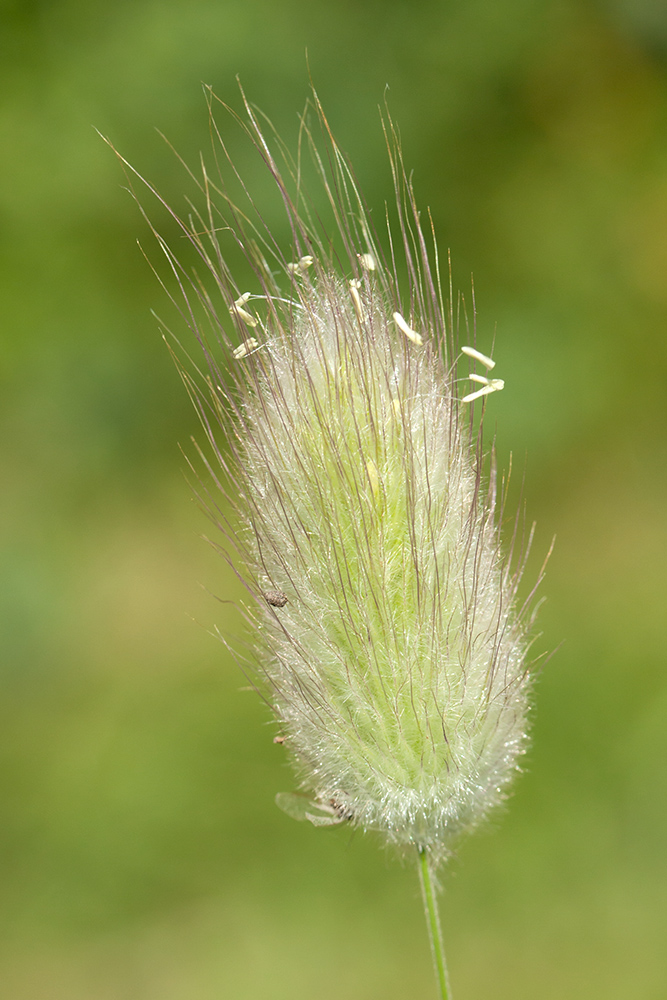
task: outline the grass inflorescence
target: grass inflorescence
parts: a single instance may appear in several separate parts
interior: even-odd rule
[[[209,448],[201,452],[210,475],[200,492],[221,533],[218,544],[244,583],[254,653],[253,677],[279,722],[279,737],[297,769],[299,793],[277,796],[285,811],[321,826],[345,822],[380,833],[392,846],[418,848],[423,874],[449,854],[458,837],[478,824],[503,798],[525,750],[531,674],[527,664],[531,600],[518,604],[517,591],[529,543],[520,516],[515,520],[508,552],[502,553],[499,535],[505,496],[482,444],[483,407],[505,383],[489,376],[495,364],[473,344],[458,346],[451,282],[444,298],[431,226],[426,239],[391,118],[383,119],[396,193],[395,221],[379,240],[349,167],[332,136],[316,94],[301,122],[298,158],[295,163],[244,97],[244,117],[234,116],[264,161],[287,213],[292,236],[286,247],[275,239],[236,169],[213,113],[220,102],[208,91],[217,171],[213,179],[204,164],[196,178],[201,202],[183,220],[162,201],[204,265],[202,274],[187,269],[154,228],[177,283],[176,302],[202,353],[193,360],[177,343],[173,348],[204,428]],[[303,190],[303,150],[314,165],[331,215],[323,223]],[[241,254],[249,268],[248,289],[238,285],[230,261]],[[243,204],[230,195],[229,174]]]

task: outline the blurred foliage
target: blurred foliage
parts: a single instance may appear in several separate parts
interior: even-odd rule
[[[376,106],[387,96],[423,208],[430,204],[443,251],[452,248],[455,284],[466,292],[474,270],[481,347],[496,343],[508,389],[489,403],[503,465],[514,451],[515,479],[538,526],[534,566],[558,535],[545,589],[540,650],[562,645],[537,690],[533,748],[506,816],[465,846],[444,879],[443,918],[456,996],[514,1000],[666,997],[667,684],[665,679],[667,264],[667,14],[661,0],[340,0],[131,0],[0,0],[0,280],[3,320],[0,366],[2,715],[0,763],[1,992],[14,1000],[187,1000],[431,996],[433,987],[415,875],[357,833],[304,829],[275,810],[272,795],[292,784],[262,706],[207,629],[242,630],[228,601],[239,595],[232,575],[197,535],[208,529],[181,474],[196,421],[149,311],[164,312],[164,296],[135,244],[151,240],[98,128],[180,209],[187,178],[154,127],[193,165],[210,140],[201,79],[239,108],[235,74],[290,144],[309,89],[306,58],[331,123],[378,218],[392,191]],[[251,184],[264,185],[261,171],[229,137]]]

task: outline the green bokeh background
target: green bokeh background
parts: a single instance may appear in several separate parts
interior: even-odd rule
[[[232,574],[199,537],[208,524],[191,499],[178,443],[187,444],[197,425],[149,310],[164,311],[164,297],[135,244],[148,236],[116,160],[92,129],[95,125],[177,204],[185,187],[183,171],[153,129],[160,128],[191,164],[209,143],[203,80],[238,108],[235,74],[289,142],[308,91],[306,59],[340,144],[351,157],[368,201],[379,214],[391,187],[377,109],[387,91],[422,206],[431,205],[442,248],[452,248],[455,285],[467,289],[474,271],[481,346],[495,345],[508,389],[488,403],[503,465],[512,450],[531,518],[538,520],[534,568],[556,533],[538,649],[561,647],[538,684],[532,750],[507,812],[465,845],[443,880],[442,914],[456,1000],[663,999],[667,997],[667,681],[666,677],[667,487],[667,8],[662,0],[357,0],[169,0],[0,0],[1,573],[2,671],[0,779],[0,994],[12,1000],[329,1000],[387,1000],[435,996],[415,874],[362,835],[297,825],[275,809],[273,795],[293,785],[263,708],[207,628],[239,629],[232,611],[209,596],[238,597]]]

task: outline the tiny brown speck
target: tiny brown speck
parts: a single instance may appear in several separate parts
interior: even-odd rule
[[[278,735],[273,738],[273,743],[276,744],[284,744],[285,740],[285,737],[281,735]]]
[[[288,600],[287,596],[284,592],[277,590],[270,590],[263,592],[263,595],[269,605],[281,608],[287,604]]]

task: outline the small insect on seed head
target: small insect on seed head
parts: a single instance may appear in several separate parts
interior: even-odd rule
[[[283,608],[289,602],[286,594],[279,590],[268,590],[263,592],[263,596],[268,604],[273,607]]]
[[[345,793],[336,790],[331,796],[319,795],[312,798],[301,793],[277,793],[276,798],[276,803],[280,809],[292,818],[301,821],[307,820],[313,825],[319,827],[338,826],[353,819],[354,814],[350,806],[345,800]]]

